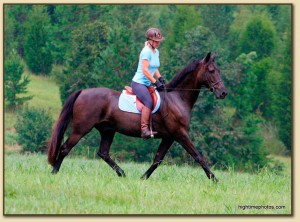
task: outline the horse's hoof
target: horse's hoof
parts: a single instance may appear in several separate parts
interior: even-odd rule
[[[219,182],[219,180],[215,177],[212,178],[213,182],[214,182],[218,184]]]
[[[219,180],[213,175],[211,178],[213,182],[218,183],[219,183]]]
[[[146,173],[145,175],[144,173],[143,177],[142,175],[140,179],[145,180],[147,180],[149,178]]]
[[[57,174],[59,170],[58,170],[54,168],[53,169],[51,173],[52,174]]]
[[[120,177],[126,177],[126,176],[123,170],[116,170],[117,175]]]
[[[219,183],[219,180],[212,174],[209,175],[209,180],[210,178],[213,182],[218,183]]]

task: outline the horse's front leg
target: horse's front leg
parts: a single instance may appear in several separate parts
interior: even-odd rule
[[[144,179],[148,179],[156,168],[157,168],[162,161],[168,150],[174,141],[173,139],[165,138],[161,140],[161,142],[158,149],[152,165],[151,166],[145,173],[141,178]]]
[[[214,175],[211,171],[203,157],[195,147],[192,142],[187,132],[185,131],[183,131],[180,136],[179,136],[177,141],[181,144],[186,151],[195,159],[195,161],[199,163],[205,172],[208,178],[213,180],[214,182],[218,182],[217,178]]]
[[[111,144],[112,144],[115,133],[115,131],[103,131],[99,130],[99,131],[101,134],[101,140],[99,150],[97,154],[114,170],[116,171],[117,175],[121,177],[125,177],[125,173],[124,172],[111,158],[109,154]]]

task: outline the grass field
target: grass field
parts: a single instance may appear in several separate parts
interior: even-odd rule
[[[203,171],[200,167],[168,165],[161,165],[148,180],[144,181],[139,178],[148,168],[151,164],[120,163],[127,176],[120,179],[115,173],[104,161],[96,159],[90,160],[83,158],[67,157],[63,164],[60,172],[56,175],[50,174],[51,168],[47,163],[46,155],[30,155],[6,154],[4,161],[4,214],[11,214],[117,214],[135,214],[139,215],[146,214],[231,214],[291,214],[291,179],[289,159],[285,159],[286,173],[279,175],[273,172],[264,170],[258,174],[239,173],[232,170],[226,172],[220,171],[214,171],[221,183],[216,184],[207,179]]]
[[[47,163],[46,155],[24,155],[18,154],[21,148],[16,142],[16,133],[14,129],[16,118],[15,113],[5,112],[4,191],[4,211],[5,215],[16,214],[113,214],[135,214],[139,215],[150,214],[182,214],[187,215],[202,214],[227,214],[231,215],[240,214],[262,215],[267,214],[291,214],[292,209],[291,200],[291,164],[289,158],[279,157],[280,161],[284,163],[285,167],[284,171],[279,175],[274,172],[264,170],[257,174],[238,173],[233,170],[223,171],[213,171],[221,183],[215,184],[208,180],[200,167],[168,165],[161,165],[146,182],[139,177],[150,167],[150,163],[145,164],[131,163],[119,163],[128,177],[120,179],[115,173],[104,161],[97,159],[89,160],[85,158],[76,158],[71,155],[64,162],[60,172],[56,175],[51,175],[51,168]],[[46,77],[30,75],[31,81],[28,88],[28,95],[35,96],[29,102],[29,107],[50,108],[54,121],[58,117],[61,107],[58,88],[55,82]],[[271,131],[266,130],[270,136],[269,142],[276,142]]]

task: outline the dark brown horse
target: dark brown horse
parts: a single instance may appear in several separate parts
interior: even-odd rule
[[[118,107],[118,101],[120,92],[106,88],[90,88],[92,89],[79,90],[72,93],[68,98],[64,105],[59,118],[55,125],[48,152],[48,161],[53,167],[52,173],[57,173],[64,159],[81,138],[88,133],[95,127],[101,133],[101,140],[98,155],[115,170],[118,176],[125,176],[124,172],[111,158],[109,154],[110,149],[114,136],[116,132],[134,137],[140,137],[141,133],[140,128],[140,115],[121,111]],[[166,86],[167,90],[160,92],[162,103],[160,108],[153,116],[153,129],[159,133],[155,136],[162,139],[152,165],[141,178],[147,179],[160,164],[171,145],[176,141],[199,163],[204,170],[208,178],[217,181],[204,159],[194,146],[188,134],[190,123],[190,114],[199,94],[201,86],[205,86],[211,90],[218,99],[224,99],[227,94],[227,91],[221,78],[219,69],[215,63],[216,52],[212,56],[209,52],[203,59],[194,60],[171,80]],[[66,142],[62,145],[63,138],[66,130],[69,124],[73,119],[72,131]]]

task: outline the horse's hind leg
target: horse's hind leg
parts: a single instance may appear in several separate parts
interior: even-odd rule
[[[115,131],[100,131],[99,129],[101,136],[101,140],[99,150],[97,154],[113,169],[116,171],[117,175],[121,177],[125,177],[125,173],[124,172],[111,158],[109,154],[111,144],[112,144],[115,133]]]
[[[68,139],[67,140],[60,148],[60,150],[54,165],[52,172],[53,174],[58,172],[62,163],[64,158],[68,155],[71,150],[78,142],[83,136],[82,134],[77,134],[73,132],[72,132]]]

